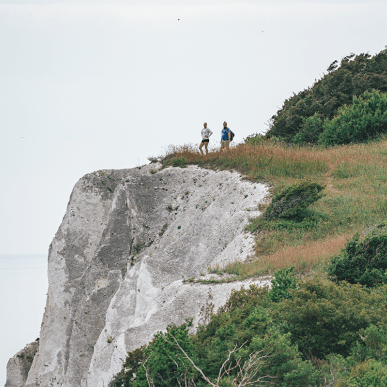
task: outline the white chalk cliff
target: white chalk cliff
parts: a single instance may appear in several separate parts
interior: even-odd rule
[[[248,284],[240,282],[213,284],[183,282],[192,277],[203,278],[209,267],[245,259],[252,253],[254,238],[244,230],[249,218],[260,215],[257,206],[267,194],[267,186],[243,180],[239,174],[226,171],[212,171],[193,166],[185,168],[168,168],[155,173],[159,166],[151,164],[143,167],[125,170],[107,170],[89,174],[80,179],[74,188],[63,221],[50,246],[48,264],[49,289],[39,342],[31,344],[12,358],[8,363],[6,387],[58,386],[75,387],[107,387],[113,376],[119,371],[128,351],[148,343],[156,332],[164,329],[171,323],[182,324],[186,318],[192,318],[195,327],[206,318],[200,310],[211,302],[216,308],[225,303],[232,290]]]

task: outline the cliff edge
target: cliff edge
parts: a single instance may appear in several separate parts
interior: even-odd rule
[[[149,342],[157,331],[163,330],[171,323],[182,324],[186,318],[193,318],[194,326],[205,322],[205,309],[211,304],[216,308],[225,303],[231,291],[249,283],[236,282],[217,284],[192,284],[183,280],[205,275],[209,267],[246,259],[252,252],[254,241],[252,236],[244,231],[248,218],[260,215],[257,206],[268,193],[265,185],[244,181],[239,174],[227,171],[212,171],[193,166],[185,168],[168,168],[157,172],[157,165],[151,164],[140,168],[100,171],[83,176],[74,187],[63,221],[50,246],[48,262],[49,288],[39,343],[34,345],[34,355],[27,367],[16,355],[9,361],[6,387],[58,386],[75,387],[107,387],[112,378],[121,368],[127,352]]]

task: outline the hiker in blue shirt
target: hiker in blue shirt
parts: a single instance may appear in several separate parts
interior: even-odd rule
[[[221,132],[221,150],[225,149],[229,149],[229,144],[231,140],[231,132],[229,128],[227,126],[227,122],[224,122],[223,124],[223,128]]]

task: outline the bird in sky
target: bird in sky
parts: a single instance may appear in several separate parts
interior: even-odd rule
[[[180,19],[177,20],[180,21]]]

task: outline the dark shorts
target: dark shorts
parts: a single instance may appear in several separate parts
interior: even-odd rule
[[[207,142],[208,144],[209,140],[210,139],[206,139],[202,140],[202,143],[206,143]]]

